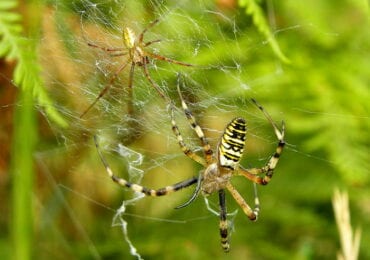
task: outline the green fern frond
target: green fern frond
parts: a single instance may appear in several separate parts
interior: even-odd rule
[[[0,56],[10,60],[16,60],[17,64],[14,73],[14,80],[15,84],[23,89],[23,90],[32,92],[34,97],[40,105],[44,108],[50,119],[62,127],[66,127],[67,123],[55,109],[50,99],[45,91],[43,81],[40,75],[41,69],[38,62],[36,51],[36,45],[31,40],[27,39],[22,36],[21,15],[12,10],[17,6],[17,1],[13,0],[2,0],[0,4]]]
[[[265,16],[261,7],[257,4],[255,0],[239,0],[239,5],[240,7],[244,7],[246,10],[246,14],[252,17],[253,22],[261,34],[263,34],[266,38],[272,49],[277,57],[281,60],[286,63],[290,63],[290,60],[284,55],[279,46],[279,45],[271,31]]]

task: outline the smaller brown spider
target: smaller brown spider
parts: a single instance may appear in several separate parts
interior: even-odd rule
[[[118,48],[106,48],[92,43],[88,43],[88,46],[101,49],[112,54],[110,55],[115,57],[128,55],[128,59],[114,72],[108,83],[99,94],[98,96],[80,116],[81,118],[98,102],[100,98],[104,96],[111,87],[121,72],[131,63],[128,81],[129,100],[128,109],[129,114],[133,114],[132,93],[133,78],[135,66],[141,67],[146,78],[163,99],[168,100],[167,96],[163,92],[151,78],[147,65],[150,61],[150,58],[189,67],[194,65],[171,59],[145,50],[146,47],[150,45],[162,41],[158,39],[144,43],[144,36],[147,31],[158,23],[160,19],[157,19],[152,22],[137,36],[131,28],[127,27],[123,28],[122,36],[124,47]]]

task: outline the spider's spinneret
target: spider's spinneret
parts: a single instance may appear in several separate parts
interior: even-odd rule
[[[246,139],[246,133],[247,129],[245,120],[242,118],[236,118],[230,122],[227,126],[220,142],[219,149],[218,153],[220,166],[228,168],[232,170],[236,169],[237,165],[238,165],[240,160],[243,153],[244,148]]]

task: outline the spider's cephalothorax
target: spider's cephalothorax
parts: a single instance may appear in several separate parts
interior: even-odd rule
[[[148,64],[149,63],[149,59],[147,55],[145,55],[145,52],[140,44],[140,41],[138,41],[137,37],[133,30],[129,27],[125,27],[123,30],[123,42],[128,51],[128,54],[133,63],[134,63],[138,66],[144,66],[144,64]]]
[[[255,192],[255,207],[252,209],[246,202],[239,192],[235,189],[229,180],[234,176],[242,176],[250,180],[255,184],[268,184],[272,177],[275,168],[285,145],[284,137],[285,131],[285,126],[283,121],[281,131],[276,125],[268,113],[253,98],[252,101],[263,113],[273,128],[278,141],[277,147],[273,155],[264,167],[245,169],[239,164],[243,153],[246,139],[246,124],[245,120],[241,118],[237,118],[231,121],[226,127],[217,146],[217,153],[215,157],[213,152],[202,129],[197,123],[182,96],[178,84],[178,90],[181,101],[182,107],[191,127],[199,138],[204,153],[203,157],[194,152],[186,145],[177,125],[174,116],[174,108],[171,104],[171,116],[172,128],[182,152],[187,156],[204,167],[199,176],[190,178],[172,185],[159,189],[152,189],[144,187],[140,185],[131,183],[126,180],[115,175],[109,166],[99,149],[98,143],[95,137],[96,146],[101,159],[108,173],[112,180],[120,185],[131,189],[137,192],[141,192],[148,196],[160,196],[172,193],[192,185],[196,185],[196,189],[189,201],[176,208],[181,208],[190,204],[197,196],[200,190],[204,196],[217,192],[219,197],[220,216],[219,229],[221,240],[221,246],[225,252],[229,251],[228,227],[225,195],[227,190],[239,205],[250,220],[256,220],[259,212],[259,201]]]
[[[194,65],[175,60],[146,50],[149,45],[160,42],[160,39],[144,42],[144,36],[147,31],[159,22],[159,19],[156,19],[147,26],[140,34],[136,35],[132,29],[128,27],[123,28],[122,35],[123,47],[112,48],[102,47],[93,43],[88,43],[88,46],[100,49],[109,53],[113,57],[128,56],[128,57],[113,74],[106,85],[95,99],[80,116],[81,119],[108,91],[114,83],[122,71],[129,65],[130,69],[127,86],[128,106],[127,110],[129,115],[133,115],[133,95],[132,91],[134,71],[136,66],[141,67],[146,78],[151,85],[166,102],[169,102],[169,99],[157,84],[154,82],[149,73],[148,65],[150,59],[165,61],[169,63],[190,67]]]

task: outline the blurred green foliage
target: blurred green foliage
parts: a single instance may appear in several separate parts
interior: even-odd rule
[[[22,5],[25,27],[36,26],[26,18],[37,17],[41,20],[39,31],[25,49],[23,41],[28,40],[19,24],[21,18],[12,1],[7,0],[11,5],[0,4],[0,29],[0,53],[18,61],[14,79],[16,84],[33,93],[50,124],[40,121],[38,128],[43,135],[32,156],[39,173],[37,187],[29,191],[33,201],[35,239],[28,237],[33,252],[28,258],[47,259],[51,258],[98,259],[130,258],[130,253],[119,227],[110,228],[114,210],[130,193],[119,188],[109,181],[99,160],[90,137],[97,132],[94,124],[105,126],[113,123],[112,117],[105,114],[99,117],[101,123],[78,119],[78,112],[73,110],[81,103],[88,104],[83,95],[66,83],[68,77],[74,77],[70,70],[75,63],[82,80],[93,89],[99,80],[99,76],[83,71],[87,53],[92,51],[78,39],[81,19],[87,30],[93,27],[114,32],[123,17],[134,25],[153,20],[160,14],[164,17],[155,33],[162,36],[181,34],[181,49],[176,41],[163,42],[164,50],[177,59],[205,66],[234,66],[235,62],[243,69],[224,72],[220,69],[201,70],[189,73],[193,81],[204,87],[208,97],[225,96],[240,106],[240,113],[244,112],[245,100],[252,96],[265,106],[277,121],[283,118],[287,126],[287,146],[270,184],[259,189],[262,210],[260,219],[253,224],[240,212],[232,219],[233,229],[230,254],[225,255],[220,248],[217,217],[209,214],[200,198],[183,210],[173,210],[175,204],[184,199],[189,193],[160,198],[145,198],[129,208],[126,217],[130,238],[144,259],[248,259],[334,259],[340,246],[331,204],[332,189],[338,186],[348,190],[351,204],[352,224],[361,226],[363,230],[359,259],[370,259],[370,218],[369,169],[370,123],[369,112],[370,54],[369,7],[367,1],[262,1],[230,1],[191,1],[177,5],[160,1],[77,1],[57,0],[39,3],[35,9],[35,2]],[[160,147],[155,133],[147,133],[130,144],[135,149]],[[6,259],[11,257],[10,228],[0,234],[0,257]],[[242,163],[246,165],[260,162],[260,151],[267,155],[273,146],[251,152],[247,155],[258,159]],[[234,180],[236,185],[243,195],[251,194],[251,184],[244,180]],[[155,177],[144,181],[146,185],[155,187],[171,184],[168,180]],[[193,175],[199,169],[194,165],[189,166],[194,173],[178,172],[179,168],[188,168],[181,163],[172,169],[180,176]],[[54,104],[45,93],[43,80],[39,76],[41,70],[51,81],[45,80]],[[150,120],[150,108],[155,102],[144,104],[143,120]],[[183,51],[194,47],[201,42],[197,55]],[[205,11],[216,14],[212,21],[206,21]],[[57,71],[53,54],[64,65]],[[36,126],[23,127],[23,135],[26,140],[31,127]],[[239,207],[230,199],[228,206],[230,211]],[[13,144],[22,137],[22,132],[13,136]],[[1,228],[12,224],[11,214]],[[169,75],[168,82],[175,83],[175,75]],[[3,196],[1,203],[9,203],[9,196]],[[22,153],[12,155],[13,164]],[[22,125],[16,116],[14,127]],[[166,16],[173,10],[182,14]],[[44,45],[54,46],[47,52]],[[247,91],[239,86],[248,84]],[[153,217],[172,221],[157,221]],[[222,118],[218,111],[210,111]],[[17,191],[13,190],[13,197],[17,197]],[[246,201],[253,202],[249,195]]]
[[[38,35],[34,35],[30,32],[28,37],[22,33],[23,29],[21,23],[21,15],[13,11],[17,6],[17,1],[11,0],[4,0],[0,5],[0,35],[1,39],[0,44],[0,57],[4,57],[9,60],[17,60],[17,65],[15,69],[13,78],[16,85],[32,93],[39,103],[47,113],[51,120],[60,125],[66,127],[66,123],[55,109],[51,101],[45,91],[41,77],[41,69],[38,63],[38,54],[36,50],[36,44],[32,37],[39,37]]]

